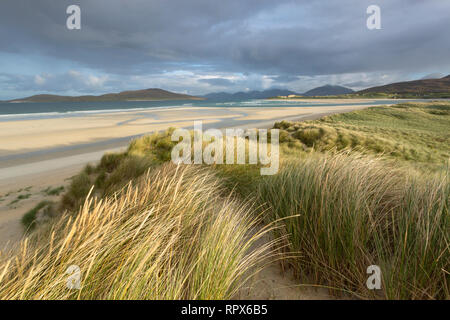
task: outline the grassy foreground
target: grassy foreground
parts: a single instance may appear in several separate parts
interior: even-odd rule
[[[75,216],[66,214],[52,224],[44,226],[31,238],[24,241],[18,253],[12,257],[4,257],[0,269],[0,299],[224,299],[231,298],[264,258],[271,254],[269,242],[249,252],[250,247],[269,230],[248,233],[259,225],[258,214],[245,203],[237,201],[230,196],[224,197],[218,179],[206,169],[191,167],[178,168],[171,164],[163,166],[151,174],[147,174],[115,195],[98,201],[88,198]],[[68,290],[66,284],[68,277],[65,270],[72,265],[76,265],[81,269],[81,290]]]
[[[299,282],[326,287],[337,296],[344,294],[359,298],[396,299],[450,299],[450,218],[449,213],[450,183],[448,161],[450,154],[450,102],[379,107],[326,117],[319,120],[295,123],[282,122],[275,125],[280,131],[282,165],[279,174],[262,178],[257,165],[220,165],[208,167],[190,165],[178,168],[167,163],[174,143],[170,141],[171,131],[137,139],[123,154],[106,154],[97,167],[89,166],[75,178],[52,215],[56,217],[36,228],[18,253],[0,256],[0,299],[57,299],[222,299],[233,297],[247,277],[258,269],[262,260],[273,255],[274,251],[287,253],[281,263],[294,269]],[[67,266],[78,264],[83,271],[82,290],[70,291],[65,288]],[[382,290],[367,290],[367,267],[371,265],[379,265],[382,273]],[[274,243],[257,241],[269,230]],[[262,227],[277,222],[278,228]],[[26,220],[29,225],[34,223],[30,214]]]
[[[288,261],[300,279],[333,288],[342,292],[349,292],[362,297],[374,297],[381,296],[390,299],[422,299],[445,298],[449,296],[448,278],[450,217],[448,213],[450,193],[450,182],[448,171],[431,178],[405,172],[380,160],[340,154],[333,156],[314,156],[287,164],[279,174],[264,180],[259,189],[259,201],[267,205],[274,220],[298,215],[294,218],[286,219],[281,232],[289,235],[288,251],[299,253],[301,257]],[[367,275],[366,270],[369,265],[379,265],[382,271],[382,291],[368,292],[366,285]]]

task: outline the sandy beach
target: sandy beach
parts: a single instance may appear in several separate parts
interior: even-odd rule
[[[368,107],[368,105],[342,105],[340,106],[248,108],[207,108],[193,107],[95,114],[79,117],[10,121],[0,123],[2,129],[0,133],[0,249],[8,242],[14,243],[22,237],[23,231],[20,220],[24,213],[43,200],[54,200],[59,197],[45,194],[45,189],[67,187],[71,177],[81,170],[87,163],[96,163],[105,152],[123,150],[133,138],[171,127],[192,128],[194,120],[202,120],[205,129],[210,128],[242,127],[267,128],[272,126],[274,122],[282,120],[302,120],[315,119],[328,114],[344,112]]]

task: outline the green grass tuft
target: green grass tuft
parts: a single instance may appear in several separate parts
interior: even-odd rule
[[[44,190],[43,189],[44,194],[48,195],[49,196],[57,196],[61,194],[64,190],[65,189],[64,186],[60,186],[58,187],[54,187],[56,188],[49,187]]]
[[[51,208],[53,202],[47,201],[42,201],[26,213],[24,215],[21,220],[22,223],[27,231],[31,231],[35,228],[36,218],[37,213],[42,209],[46,207],[47,207],[47,214],[51,215],[50,214],[52,209]]]

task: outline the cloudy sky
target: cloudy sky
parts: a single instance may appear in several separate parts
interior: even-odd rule
[[[450,74],[450,0],[304,0],[291,1],[276,0],[63,0],[0,0],[0,99],[16,98],[38,93],[71,94],[96,94],[154,87],[192,94],[201,94],[217,91],[261,90],[274,87],[303,92],[319,85],[330,84],[342,85],[357,89],[396,81],[416,79],[431,73]],[[66,8],[73,3],[81,7],[81,30],[68,30],[66,26]],[[381,30],[368,30],[366,24],[366,9],[371,3],[381,7]]]

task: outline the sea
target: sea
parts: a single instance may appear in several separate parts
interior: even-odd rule
[[[253,107],[257,108],[274,107],[303,107],[326,106],[338,106],[343,104],[329,103],[314,103],[303,101],[284,101],[265,99],[255,99],[251,100],[227,101],[199,100],[143,101],[123,101],[101,102],[54,102],[48,103],[26,102],[0,102],[0,122],[24,120],[77,117],[86,116],[90,114],[97,114],[130,111],[142,111],[154,109],[173,109],[191,107],[200,107],[204,108],[215,107],[225,108],[232,107]],[[373,105],[396,104],[409,101],[414,102],[427,100],[378,100],[365,103],[350,101],[344,105]]]

